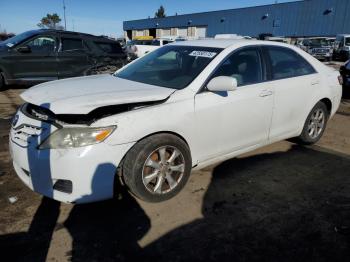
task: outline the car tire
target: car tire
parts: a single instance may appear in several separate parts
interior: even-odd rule
[[[302,133],[301,134],[296,140],[299,144],[308,145],[314,144],[315,143],[319,141],[319,140],[322,136],[325,130],[329,116],[329,113],[326,105],[322,102],[318,102],[313,108],[309,114],[305,122]]]
[[[190,175],[192,166],[192,161],[190,151],[188,146],[183,140],[172,134],[156,134],[140,141],[132,147],[123,160],[121,170],[123,179],[130,191],[140,199],[150,202],[159,202],[167,200],[178,194],[185,185]]]

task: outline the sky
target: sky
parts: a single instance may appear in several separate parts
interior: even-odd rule
[[[114,37],[123,36],[122,21],[153,17],[156,10],[162,5],[164,6],[166,15],[184,14],[226,9],[259,5],[272,4],[277,0],[65,0],[67,30],[77,31],[99,35],[103,34]],[[57,13],[62,19],[61,25],[64,25],[63,16],[63,0],[0,0],[0,32],[5,30],[17,34],[28,30],[35,29],[40,20],[48,13]],[[278,0],[279,3],[290,2],[290,0]]]

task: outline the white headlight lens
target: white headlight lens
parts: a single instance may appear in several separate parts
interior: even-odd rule
[[[81,147],[99,143],[105,140],[116,128],[116,126],[111,126],[107,127],[100,127],[96,128],[90,127],[63,128],[56,131],[49,136],[39,147],[39,149],[49,149],[68,148]]]

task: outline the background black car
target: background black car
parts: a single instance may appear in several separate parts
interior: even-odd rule
[[[124,64],[126,56],[118,42],[104,37],[95,36],[87,34],[66,31],[41,29],[25,32],[0,43],[0,88],[7,84],[19,84],[24,83],[29,84],[53,80],[70,77],[88,75],[100,72],[107,66],[121,67]]]
[[[350,60],[349,59],[344,65],[340,67],[340,73],[343,79],[343,96],[347,98],[350,98]]]

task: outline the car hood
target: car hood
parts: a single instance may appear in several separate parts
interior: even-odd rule
[[[44,107],[51,110],[54,114],[86,114],[99,107],[123,104],[147,102],[158,101],[163,100],[170,96],[176,89],[173,89],[150,85],[123,79],[110,75],[94,75],[96,76],[79,77],[49,82],[37,85],[29,89],[21,94],[22,99],[32,104]]]

